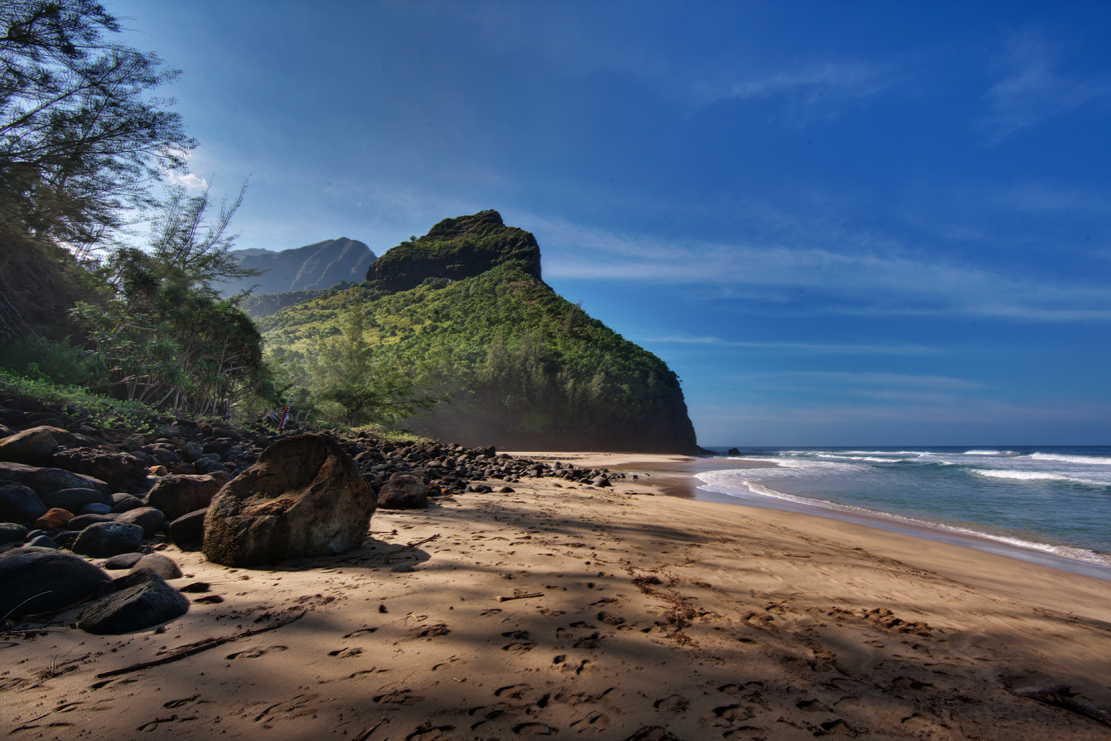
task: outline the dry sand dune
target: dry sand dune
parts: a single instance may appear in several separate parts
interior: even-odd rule
[[[651,487],[629,483],[603,490],[542,480],[518,484],[514,494],[468,494],[416,512],[377,512],[365,548],[338,558],[283,563],[270,570],[228,569],[168,546],[194,588],[190,614],[158,631],[104,638],[56,627],[34,636],[8,635],[0,651],[0,732],[11,738],[187,738],[502,739],[549,735],[606,739],[809,739],[826,735],[879,739],[1107,739],[1111,728],[1095,720],[1014,694],[1013,690],[1063,683],[1099,707],[1111,707],[1111,584],[950,546],[810,517],[654,496]],[[185,646],[282,625],[214,646],[176,661],[111,676],[102,674],[176,655]]]

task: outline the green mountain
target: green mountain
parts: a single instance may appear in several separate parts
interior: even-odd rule
[[[413,366],[436,367],[444,387],[453,390],[453,403],[437,405],[432,414],[407,422],[416,432],[469,445],[493,444],[506,449],[607,450],[649,452],[692,453],[699,451],[677,376],[659,358],[627,340],[558,295],[540,279],[540,251],[532,234],[505,224],[494,210],[441,221],[425,237],[389,249],[370,269],[366,283],[286,308],[259,322],[268,344],[294,359],[313,352],[318,338],[338,335],[340,318],[351,308],[363,312],[365,336],[379,358]]]
[[[275,252],[258,249],[237,250],[230,253],[238,259],[241,267],[264,271],[260,276],[219,284],[224,294],[236,293],[256,285],[255,294],[269,294],[305,290],[323,290],[342,282],[360,282],[376,257],[367,245],[359,241],[342,237],[337,239],[323,241],[302,247]]]

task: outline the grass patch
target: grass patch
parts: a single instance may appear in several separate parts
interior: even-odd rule
[[[120,400],[92,393],[78,386],[58,385],[45,378],[28,378],[0,368],[0,395],[26,399],[94,427],[105,429],[120,426],[139,432],[148,432],[168,420],[164,415],[141,402]]]

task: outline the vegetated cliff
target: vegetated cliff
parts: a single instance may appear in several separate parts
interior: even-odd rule
[[[603,450],[649,452],[694,453],[699,451],[677,376],[659,358],[622,337],[557,294],[539,279],[539,249],[532,234],[504,225],[496,211],[442,221],[426,236],[391,249],[377,261],[387,267],[362,285],[285,309],[259,322],[268,343],[294,357],[311,351],[316,338],[336,334],[343,313],[354,308],[363,312],[366,337],[379,357],[409,366],[436,366],[442,386],[453,391],[453,403],[437,405],[432,414],[408,421],[414,431],[467,445],[494,444],[503,449]],[[403,250],[401,258],[389,258],[398,248]]]
[[[454,281],[477,276],[494,267],[509,262],[517,262],[523,270],[537,280],[541,279],[539,246],[532,234],[516,227],[506,227],[498,211],[488,210],[472,215],[446,219],[438,223],[424,236],[392,248],[370,266],[366,276],[372,287],[387,292],[405,291],[414,288],[429,278],[441,278]]]
[[[266,294],[304,290],[318,290],[327,289],[341,282],[360,282],[376,257],[367,245],[359,241],[343,237],[336,239],[323,241],[302,247],[275,252],[258,249],[238,250],[230,253],[238,259],[241,267],[264,271],[260,276],[219,284],[220,288],[225,295],[236,293],[257,284],[255,294]]]

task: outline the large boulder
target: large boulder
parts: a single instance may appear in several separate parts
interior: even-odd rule
[[[105,482],[90,476],[75,473],[61,469],[48,467],[39,467],[13,462],[0,462],[0,483],[14,482],[27,486],[40,495],[71,488],[92,488],[105,492],[109,490]]]
[[[120,578],[102,588],[97,598],[83,613],[77,624],[78,628],[97,635],[115,635],[148,629],[175,619],[185,614],[189,608],[188,599],[168,584],[153,570],[141,569]]]
[[[223,479],[210,475],[179,475],[174,474],[163,477],[147,495],[145,501],[146,505],[161,510],[170,522],[197,509],[207,508],[223,484]]]
[[[58,447],[64,445],[75,445],[78,441],[73,434],[63,429],[49,426],[37,426],[12,435],[0,440],[0,461],[8,461],[37,466],[47,463]]]
[[[207,509],[201,509],[185,515],[171,522],[169,526],[169,537],[180,547],[200,545],[204,536],[204,526],[207,513]]]
[[[428,504],[427,490],[421,478],[406,474],[395,474],[390,481],[382,486],[377,495],[377,506],[384,509],[416,509],[427,508]]]
[[[61,610],[95,595],[102,586],[111,582],[111,577],[104,571],[80,557],[53,549],[27,546],[0,554],[0,618]]]
[[[367,535],[370,519],[376,506],[375,495],[366,483],[351,456],[332,438],[313,434],[304,434],[279,440],[264,451],[257,462],[224,487],[212,502],[206,517],[203,552],[210,561],[230,566],[272,564],[286,559],[336,554],[360,546]]]
[[[139,486],[145,481],[148,471],[140,459],[127,453],[119,453],[87,448],[73,448],[57,452],[50,458],[50,463],[55,467],[77,473],[88,475],[108,483],[114,488],[127,488]]]
[[[76,513],[84,506],[91,503],[102,504],[109,504],[113,501],[108,493],[92,488],[68,488],[43,494],[40,499],[47,508],[62,508]]]
[[[131,572],[133,573],[141,569],[149,569],[160,576],[167,581],[183,577],[183,573],[174,561],[165,555],[158,553],[152,553],[143,556],[131,566]]]
[[[48,509],[34,491],[23,485],[12,483],[0,484],[0,521],[4,522],[23,523],[32,522],[43,515]]]
[[[72,552],[95,557],[108,557],[138,550],[144,536],[144,528],[135,524],[115,522],[99,522],[85,527],[73,543]]]
[[[12,543],[20,543],[25,540],[30,531],[24,525],[12,522],[0,522],[0,545]]]
[[[140,507],[115,516],[115,522],[135,524],[143,528],[145,537],[151,537],[159,532],[166,518],[163,512],[151,507]]]

